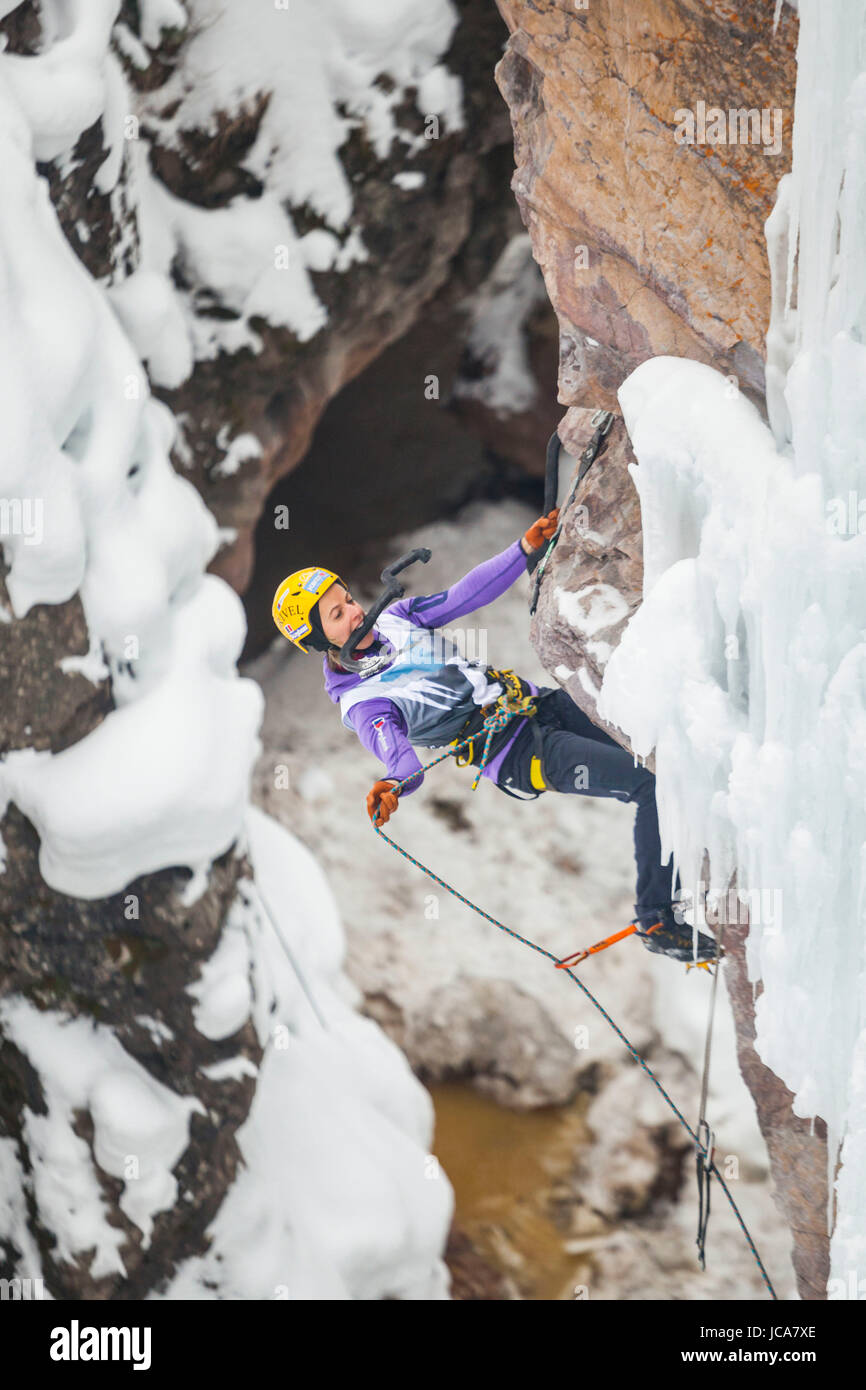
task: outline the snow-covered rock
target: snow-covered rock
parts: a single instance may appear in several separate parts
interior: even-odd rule
[[[4,315],[0,333],[3,662],[20,655],[2,711],[0,903],[5,1136],[0,1157],[0,1240],[16,1278],[43,1279],[49,1298],[173,1297],[308,1298],[446,1298],[449,1278],[441,1258],[451,1218],[451,1185],[429,1158],[433,1108],[395,1046],[356,1010],[357,996],[341,971],[343,937],[324,877],[298,841],[246,804],[263,703],[260,689],[235,669],[245,630],[241,602],[223,580],[203,572],[218,546],[220,529],[193,486],[171,466],[174,417],[151,393],[141,354],[163,381],[182,372],[184,356],[163,339],[180,325],[165,285],[147,279],[115,289],[97,281],[66,239],[52,192],[67,216],[78,150],[93,154],[90,132],[101,119],[106,155],[87,176],[96,197],[121,199],[130,192],[121,129],[129,98],[109,39],[119,0],[40,5],[41,26],[6,25],[20,51],[0,52],[0,157],[5,174],[0,226]],[[140,6],[144,44],[186,17],[180,4],[154,1]],[[257,457],[248,434],[213,441],[224,460]],[[213,264],[242,295],[230,254],[233,232]],[[453,89],[442,79],[431,96],[456,120]],[[54,181],[39,174],[35,161],[53,161]]]

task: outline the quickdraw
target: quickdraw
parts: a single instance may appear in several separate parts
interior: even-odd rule
[[[634,922],[627,927],[618,932],[587,948],[576,952],[556,962],[556,968],[560,969],[579,964],[591,955],[606,949],[636,932],[637,928]]]
[[[710,1212],[711,1182],[715,1152],[714,1135],[706,1120],[700,1120],[697,1127],[695,1144],[699,1210],[698,1215],[698,1227],[696,1241],[700,1266],[703,1271],[706,1267],[705,1256],[705,1245]]]

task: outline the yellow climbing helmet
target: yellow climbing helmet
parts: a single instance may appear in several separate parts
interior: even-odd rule
[[[314,623],[312,610],[329,587],[336,581],[347,589],[346,583],[335,572],[319,567],[310,567],[295,572],[282,581],[275,593],[272,608],[274,621],[280,632],[302,651],[306,653],[310,647],[316,650],[326,650],[328,645],[320,625]]]

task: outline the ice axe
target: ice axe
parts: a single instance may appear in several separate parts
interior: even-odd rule
[[[432,553],[430,549],[425,547],[417,547],[404,555],[383,570],[380,577],[385,587],[370,609],[366,613],[362,622],[353,632],[340,649],[339,660],[342,665],[347,666],[361,640],[370,632],[381,613],[392,601],[403,596],[405,589],[395,576],[412,564],[419,561],[425,564],[430,560]]]

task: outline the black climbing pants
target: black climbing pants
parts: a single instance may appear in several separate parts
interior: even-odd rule
[[[635,804],[634,843],[637,872],[635,912],[642,917],[672,903],[672,864],[662,865],[655,792],[655,777],[584,714],[564,690],[557,689],[547,693],[542,689],[537,714],[525,721],[499,771],[497,784],[501,789],[524,794],[540,790],[532,778],[532,755],[540,755],[545,789],[588,796],[610,797]],[[541,737],[534,736],[530,724],[536,723]]]

